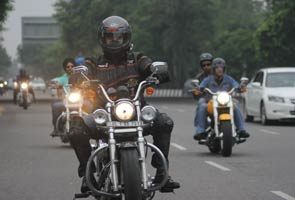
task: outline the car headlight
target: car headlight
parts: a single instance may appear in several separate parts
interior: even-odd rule
[[[228,104],[230,100],[230,95],[226,92],[220,92],[222,93],[218,94],[217,98],[217,102],[221,105],[223,106]]]
[[[156,112],[157,112],[155,108],[152,106],[146,106],[142,108],[141,112],[141,116],[142,120],[146,122],[150,122],[154,120],[156,116]]]
[[[23,89],[27,89],[28,88],[28,84],[24,82],[25,83],[21,83],[21,88]]]
[[[0,87],[3,88],[4,86],[4,84],[2,83],[0,83]]]
[[[80,94],[75,92],[76,93],[70,93],[69,98],[68,96],[68,100],[72,103],[76,103],[80,101],[81,99],[81,95]]]
[[[108,113],[103,109],[98,109],[93,112],[94,121],[99,125],[103,125],[107,122],[108,118]]]
[[[4,81],[4,85],[8,85],[8,82],[6,81]]]
[[[128,121],[132,119],[134,117],[135,113],[135,109],[134,105],[130,102],[126,101],[122,101],[117,104],[116,105],[114,109],[114,113],[116,118],[120,121]]]
[[[273,102],[284,103],[285,102],[283,97],[273,96],[268,96],[268,100]]]

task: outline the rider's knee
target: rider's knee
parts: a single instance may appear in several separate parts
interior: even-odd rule
[[[157,130],[163,133],[171,134],[172,130],[174,126],[174,123],[172,119],[165,113],[159,113],[159,115],[157,117],[155,121],[155,125],[157,128]]]

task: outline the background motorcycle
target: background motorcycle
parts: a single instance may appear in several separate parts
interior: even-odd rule
[[[60,138],[63,143],[68,143],[69,141],[68,135],[69,133],[71,121],[74,117],[80,116],[81,117],[88,114],[88,113],[82,111],[83,101],[83,97],[80,90],[75,90],[71,92],[69,92],[71,88],[70,86],[66,86],[68,87],[63,87],[63,89],[65,93],[64,103],[65,107],[65,111],[61,113],[61,114],[58,118],[56,123],[56,127]]]
[[[204,91],[212,95],[212,99],[208,103],[208,107],[207,111],[209,115],[207,119],[208,128],[206,130],[207,134],[207,138],[204,140],[200,140],[198,144],[207,145],[211,153],[217,153],[221,152],[222,155],[226,157],[231,156],[232,152],[232,148],[235,144],[239,144],[245,142],[246,140],[239,137],[236,132],[236,128],[234,122],[234,113],[233,111],[234,107],[234,103],[232,97],[233,93],[239,88],[232,88],[229,92],[224,91],[212,92],[209,88],[205,88]],[[198,94],[199,88],[199,80],[194,80],[191,82],[195,85],[195,89]],[[241,86],[244,86],[248,82],[248,78],[241,78]]]
[[[18,105],[24,108],[25,109],[29,108],[28,107],[32,102],[33,97],[32,96],[29,92],[29,87],[28,82],[20,82],[19,92],[17,97]]]
[[[91,155],[88,161],[86,172],[86,180],[87,184],[92,191],[85,194],[76,194],[74,198],[85,198],[91,195],[97,199],[117,199],[134,200],[153,199],[156,190],[160,190],[167,181],[167,162],[162,152],[155,146],[147,142],[143,136],[143,132],[144,128],[151,126],[156,116],[157,111],[154,107],[150,106],[141,107],[141,103],[140,99],[146,87],[149,91],[153,90],[148,86],[159,84],[159,80],[153,76],[159,73],[167,72],[167,64],[160,62],[154,62],[151,67],[153,74],[144,81],[140,83],[134,98],[130,99],[129,91],[126,86],[121,86],[116,89],[116,99],[110,97],[108,93],[101,84],[97,84],[100,90],[107,101],[105,109],[98,109],[92,113],[93,118],[97,125],[98,130],[105,133],[106,139],[97,141],[97,147],[94,147]],[[154,185],[147,172],[146,159],[148,149],[150,149],[161,158],[165,173],[163,180],[158,184]],[[96,173],[94,174],[92,168],[94,162],[96,165]],[[87,67],[81,74],[86,78]],[[95,174],[95,181],[92,180]]]

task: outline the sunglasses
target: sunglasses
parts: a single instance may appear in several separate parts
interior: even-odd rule
[[[209,63],[205,63],[207,64],[202,64],[202,67],[211,66],[213,64]]]

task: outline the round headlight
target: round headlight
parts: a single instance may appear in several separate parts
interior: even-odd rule
[[[101,109],[98,109],[94,111],[93,114],[94,120],[97,124],[102,125],[103,125],[107,122],[108,118],[108,114],[105,110]]]
[[[21,88],[23,89],[27,89],[28,88],[28,84],[24,82],[25,83],[21,83]]]
[[[0,86],[1,88],[5,86],[4,85],[3,83],[0,83]]]
[[[81,97],[79,93],[70,93],[69,98],[68,96],[68,100],[72,103],[76,103],[80,101]]]
[[[141,112],[141,116],[142,120],[146,122],[150,122],[154,120],[156,116],[156,112],[157,112],[155,108],[152,106],[146,106],[142,108]]]
[[[122,101],[117,104],[116,105],[114,109],[115,117],[120,121],[127,121],[131,120],[134,116],[135,114],[135,110],[134,106],[131,102],[123,101]]]
[[[16,82],[14,82],[14,87],[17,88],[18,87],[18,83]]]
[[[4,85],[7,85],[9,83],[6,81],[4,81]]]
[[[218,94],[217,98],[217,102],[221,105],[223,105],[223,106],[228,104],[230,100],[230,97],[228,93],[226,92],[220,92],[222,93]]]

